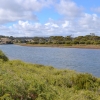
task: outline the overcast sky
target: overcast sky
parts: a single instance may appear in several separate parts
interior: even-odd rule
[[[0,0],[0,35],[11,36],[29,36],[27,37],[34,36],[64,36],[71,35],[75,37],[76,36],[83,36],[91,33],[95,33],[95,34],[100,36],[100,0]]]

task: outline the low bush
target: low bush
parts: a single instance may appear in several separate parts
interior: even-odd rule
[[[73,81],[75,88],[78,89],[92,90],[96,90],[100,85],[100,82],[97,81],[99,80],[91,75],[91,74],[86,73],[84,74],[78,74],[76,78],[75,76],[75,79]]]
[[[0,50],[0,59],[4,61],[8,61],[8,57]]]
[[[1,61],[0,64],[0,100],[100,100],[100,79],[95,77],[90,74],[84,73],[78,73],[74,71],[69,70],[65,70],[57,69],[52,67],[40,65],[35,64],[25,63],[19,60],[13,60],[11,61],[6,61],[8,62]]]

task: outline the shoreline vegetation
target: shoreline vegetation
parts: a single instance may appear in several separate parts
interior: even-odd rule
[[[28,46],[43,47],[54,47],[69,48],[79,48],[94,49],[100,49],[100,36],[96,36],[95,33],[91,33],[88,35],[82,36],[72,37],[72,35],[64,36],[57,36],[41,37],[35,37],[37,36],[33,37],[17,37],[9,36],[11,37],[4,36],[0,36],[0,44],[16,44],[24,46]]]
[[[76,45],[71,45],[57,44],[34,44],[20,43],[13,43],[16,45],[24,46],[37,47],[53,47],[66,48],[77,48],[90,49],[100,49],[100,45],[78,45],[80,44]]]
[[[1,51],[0,52],[0,100],[100,100],[100,78],[97,78],[92,75],[88,73],[81,73],[71,70],[57,69],[51,66],[47,66],[35,64],[26,63],[22,61],[18,60],[9,60],[7,56]]]

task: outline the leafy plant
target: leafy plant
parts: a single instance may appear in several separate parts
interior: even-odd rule
[[[0,100],[100,100],[100,79],[95,77],[90,74],[86,73],[78,73],[74,71],[70,70],[63,70],[54,68],[50,66],[46,66],[34,64],[26,63],[19,60],[14,60],[10,61],[6,61],[8,62],[0,61]]]
[[[0,59],[2,59],[4,61],[8,61],[8,57],[0,50]]]

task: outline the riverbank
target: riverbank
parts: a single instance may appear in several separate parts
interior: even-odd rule
[[[33,44],[19,43],[15,44],[18,45],[25,46],[38,47],[53,47],[66,48],[77,48],[90,49],[100,49],[100,45],[72,45],[58,44]]]

